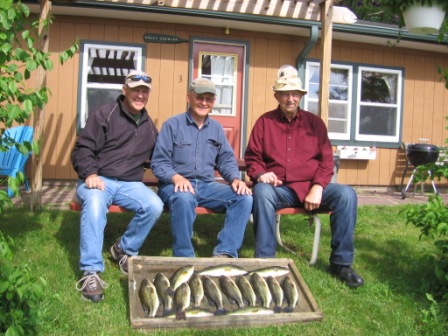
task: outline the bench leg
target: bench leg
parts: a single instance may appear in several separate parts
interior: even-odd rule
[[[309,265],[314,265],[317,260],[319,247],[321,228],[321,221],[318,215],[316,214],[310,216],[309,221],[314,224],[315,228],[313,246],[311,258],[309,262],[308,261]],[[276,236],[277,244],[285,249],[292,254],[297,255],[296,253],[284,245],[281,238],[280,228],[281,220],[281,215],[277,213],[276,218]]]
[[[320,240],[321,228],[321,222],[320,217],[316,214],[315,214],[310,217],[310,221],[312,220],[314,223],[315,228],[314,239],[313,243],[312,256],[309,262],[309,265],[313,265],[316,263],[318,254]]]
[[[284,245],[281,238],[280,228],[281,220],[281,216],[280,214],[276,214],[276,240],[278,245],[285,249],[289,252],[295,255],[297,255],[295,252]]]

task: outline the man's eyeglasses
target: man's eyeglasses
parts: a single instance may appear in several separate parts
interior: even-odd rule
[[[295,92],[280,92],[279,94],[282,99],[287,99],[291,96],[296,99],[299,98],[300,98],[304,95],[300,92],[299,92],[293,91]]]
[[[134,75],[127,78],[129,79],[136,82],[141,80],[145,82],[146,83],[150,84],[152,82],[152,78],[148,76],[144,75]]]
[[[201,102],[205,101],[208,104],[210,104],[214,102],[215,101],[215,97],[204,96],[200,96],[196,95],[195,98],[196,101]]]

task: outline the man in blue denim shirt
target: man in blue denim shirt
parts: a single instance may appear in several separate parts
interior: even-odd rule
[[[214,211],[226,213],[224,226],[217,236],[217,243],[213,252],[213,257],[238,257],[238,251],[242,245],[245,229],[249,219],[252,208],[252,200],[251,191],[244,182],[240,180],[239,169],[232,149],[227,140],[223,128],[219,123],[208,116],[214,106],[216,95],[216,89],[214,83],[207,79],[199,78],[194,80],[188,90],[187,99],[190,107],[188,111],[170,118],[163,125],[158,137],[151,162],[152,171],[159,181],[159,196],[170,210],[171,228],[173,239],[173,255],[177,257],[195,257],[194,248],[192,242],[193,226],[196,216],[195,207],[200,206],[208,208]],[[229,185],[215,181],[215,168]]]

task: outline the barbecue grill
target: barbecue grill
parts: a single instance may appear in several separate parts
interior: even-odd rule
[[[439,147],[435,145],[419,143],[420,144],[411,144],[405,145],[406,160],[406,167],[403,173],[401,184],[402,192],[402,199],[405,199],[407,191],[414,178],[414,175],[416,171],[418,166],[419,166],[436,162],[439,156]],[[407,171],[410,164],[414,166],[414,169],[412,173],[409,182],[403,190],[403,182]],[[438,194],[437,190],[433,181],[431,180],[432,185],[435,193]],[[428,176],[431,177],[431,173],[428,169]]]

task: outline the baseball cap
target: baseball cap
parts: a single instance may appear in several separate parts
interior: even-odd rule
[[[210,93],[216,95],[216,89],[215,85],[211,80],[204,78],[196,78],[191,84],[189,88],[189,91],[193,91],[197,94]]]
[[[125,81],[125,85],[131,88],[134,88],[140,86],[145,86],[151,89],[151,85],[152,79],[144,72],[136,70],[133,70],[129,72],[129,73],[126,77]]]

